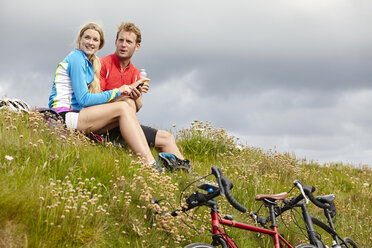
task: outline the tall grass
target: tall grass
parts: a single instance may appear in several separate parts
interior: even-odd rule
[[[0,247],[182,247],[191,242],[210,242],[208,221],[209,217],[209,209],[201,208],[195,212],[172,217],[170,212],[184,203],[184,196],[193,192],[197,185],[192,185],[182,194],[183,189],[196,179],[195,175],[179,171],[159,175],[156,171],[146,166],[126,148],[118,148],[109,143],[103,145],[94,143],[80,133],[49,127],[38,113],[20,114],[0,110]],[[201,175],[209,174],[211,165],[215,164],[221,167],[225,176],[232,180],[234,187],[231,193],[250,211],[259,209],[260,203],[254,201],[254,196],[261,193],[272,194],[290,190],[295,179],[301,179],[306,185],[315,185],[317,195],[335,193],[337,210],[336,226],[342,236],[348,236],[355,240],[361,247],[370,247],[372,242],[370,232],[372,224],[371,169],[367,168],[358,169],[341,163],[328,164],[323,166],[297,158],[292,154],[284,154],[241,145],[223,129],[216,129],[210,123],[197,121],[188,128],[177,132],[177,141],[184,155],[192,161],[195,172]],[[229,228],[229,232],[239,247],[273,247],[270,239],[261,235],[234,230]],[[231,207],[223,197],[218,197],[221,217],[227,214],[233,215],[235,220],[254,224],[247,214],[241,214]],[[305,237],[287,230],[285,224],[295,229],[290,215],[284,215],[283,219],[284,223],[279,222],[280,231],[294,244],[307,242]],[[322,211],[310,205],[311,212],[319,218],[324,219]],[[329,240],[326,234],[319,231],[324,239]],[[291,190],[291,196],[298,194],[297,190]],[[154,204],[154,198],[159,200],[159,204]],[[265,215],[265,209],[261,209],[260,213]]]

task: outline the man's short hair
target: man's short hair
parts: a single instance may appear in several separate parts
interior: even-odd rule
[[[120,26],[118,26],[117,34],[116,39],[117,39],[119,34],[121,31],[132,32],[135,34],[136,34],[136,43],[141,43],[142,38],[141,37],[141,32],[139,28],[133,23],[126,22],[122,22]]]

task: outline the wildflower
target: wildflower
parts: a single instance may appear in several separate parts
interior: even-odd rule
[[[12,156],[6,155],[5,154],[5,159],[9,161],[12,161],[14,158]]]
[[[236,145],[236,149],[240,151],[242,151],[243,150],[242,146],[238,145]]]
[[[176,127],[176,124],[172,124],[172,127]]]

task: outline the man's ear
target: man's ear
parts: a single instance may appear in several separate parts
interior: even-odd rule
[[[140,43],[136,43],[136,46],[135,51],[139,50],[140,48]]]

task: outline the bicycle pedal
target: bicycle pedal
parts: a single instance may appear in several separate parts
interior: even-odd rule
[[[231,220],[233,220],[233,216],[229,215],[225,215],[223,218],[224,219],[233,221]]]

